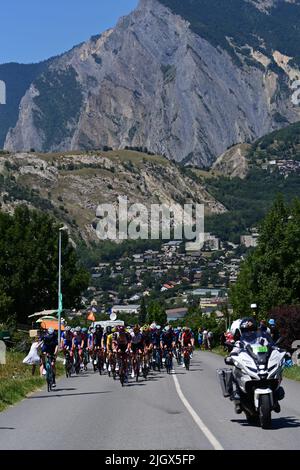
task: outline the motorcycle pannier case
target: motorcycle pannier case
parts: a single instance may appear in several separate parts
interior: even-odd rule
[[[228,368],[229,369],[218,369],[217,372],[217,376],[218,376],[222,391],[223,396],[225,397],[229,397],[233,392],[233,377],[232,370]]]

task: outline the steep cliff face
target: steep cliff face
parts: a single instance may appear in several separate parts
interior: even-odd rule
[[[229,147],[240,142],[253,141],[273,130],[300,119],[300,108],[292,104],[291,79],[297,77],[298,69],[293,47],[277,49],[270,38],[270,45],[258,35],[244,34],[233,31],[235,17],[230,24],[230,7],[239,5],[242,12],[246,4],[255,20],[259,18],[260,28],[276,7],[275,2],[200,0],[196,2],[173,0],[141,0],[137,9],[130,15],[121,19],[115,28],[73,49],[56,60],[33,82],[22,100],[17,124],[7,135],[5,148],[13,151],[34,149],[42,151],[101,148],[106,145],[115,148],[142,146],[154,152],[182,162],[208,166]],[[298,1],[288,5],[299,10]],[[220,19],[220,32],[214,25]],[[284,63],[277,57],[287,57]],[[223,12],[227,21],[221,21]]]

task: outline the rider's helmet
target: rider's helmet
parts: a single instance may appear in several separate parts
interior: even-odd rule
[[[125,332],[125,326],[121,325],[118,327],[118,331],[121,332]]]
[[[242,341],[243,339],[249,341],[254,340],[256,337],[258,328],[256,320],[253,318],[243,318],[240,325],[241,337]]]
[[[109,336],[112,332],[112,327],[111,326],[107,326],[106,328],[106,332]]]
[[[148,333],[150,330],[150,326],[146,324],[142,327],[142,332],[144,333]]]
[[[273,319],[269,319],[268,324],[271,326],[275,326],[275,320]]]
[[[168,325],[166,326],[165,326],[164,330],[165,332],[169,332],[170,330],[170,326]]]
[[[157,327],[156,323],[152,323],[150,326],[151,330],[154,331],[158,328]]]
[[[82,332],[85,333],[89,332],[88,331],[88,329],[84,327],[83,329],[82,327]]]
[[[48,329],[48,334],[51,335],[54,333],[54,329],[51,327],[49,328]]]
[[[70,332],[71,331],[71,327],[70,326],[66,326],[65,329],[66,332]]]
[[[157,325],[156,328],[157,330],[161,330],[161,326],[159,325]]]
[[[102,326],[99,324],[96,325],[96,330],[97,332],[101,330],[102,330]]]
[[[190,327],[187,326],[186,328],[185,326],[185,332],[189,333],[191,330],[190,331]]]
[[[139,333],[140,331],[140,327],[137,323],[133,328],[133,332],[135,333]]]
[[[177,329],[177,331],[181,332],[182,331],[182,327],[180,326],[178,326]]]
[[[80,333],[82,331],[80,326],[78,326],[75,328],[75,332]]]

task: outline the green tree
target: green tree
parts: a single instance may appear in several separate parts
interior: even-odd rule
[[[236,314],[241,315],[250,314],[250,303],[257,303],[259,315],[265,315],[272,307],[295,304],[300,302],[300,202],[297,198],[290,206],[285,204],[282,197],[278,197],[273,206],[261,224],[259,242],[257,247],[246,259],[242,266],[237,282],[231,289],[230,298]]]
[[[31,211],[25,206],[18,206],[13,216],[1,213],[0,218],[0,301],[6,307],[1,311],[6,317],[16,313],[18,322],[23,322],[27,320],[28,315],[43,309],[57,308],[58,260],[58,224],[49,216],[37,211]],[[64,308],[80,307],[81,293],[87,288],[89,281],[89,275],[80,265],[75,250],[69,242],[67,233],[63,232],[62,237],[62,288]]]
[[[141,325],[145,324],[147,317],[147,311],[145,299],[146,298],[142,297],[140,309],[139,318],[139,324]]]
[[[147,310],[148,314],[147,317],[147,321],[149,324],[153,322],[154,322],[159,325],[164,326],[166,325],[167,321],[167,317],[164,306],[160,302],[156,301],[152,301],[149,305]]]

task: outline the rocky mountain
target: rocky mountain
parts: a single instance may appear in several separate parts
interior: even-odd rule
[[[245,178],[248,172],[249,166],[247,157],[250,150],[252,148],[250,144],[237,144],[230,149],[223,153],[215,162],[212,167],[212,170],[223,176]]]
[[[6,105],[0,105],[0,148],[3,148],[6,136],[10,128],[12,128],[17,124],[20,102],[24,95],[31,84],[46,68],[49,65],[50,61],[46,61],[38,64],[22,64],[12,63],[0,65],[0,79],[6,84],[7,94],[7,101]]]
[[[5,148],[13,152],[21,150],[56,151],[101,149],[104,145],[114,148],[141,147],[184,163],[209,166],[227,149],[238,143],[251,142],[268,133],[300,119],[300,107],[292,103],[291,85],[300,75],[300,31],[297,26],[300,22],[300,0],[168,0],[141,0],[136,10],[120,20],[115,28],[92,38],[51,62],[44,72],[33,80],[22,99],[16,124],[6,135]]]
[[[134,203],[144,203],[150,210],[150,204],[166,204],[203,203],[207,214],[216,214],[225,212],[225,208],[212,197],[194,175],[185,169],[161,156],[144,154],[139,152],[125,151],[113,151],[115,152],[57,153],[49,154],[27,153],[0,153],[0,206],[2,211],[12,212],[17,205],[24,203],[30,207],[49,212],[69,227],[75,238],[80,238],[87,241],[96,239],[95,227],[97,206],[102,203],[118,204],[118,196],[127,196],[129,206]]]

